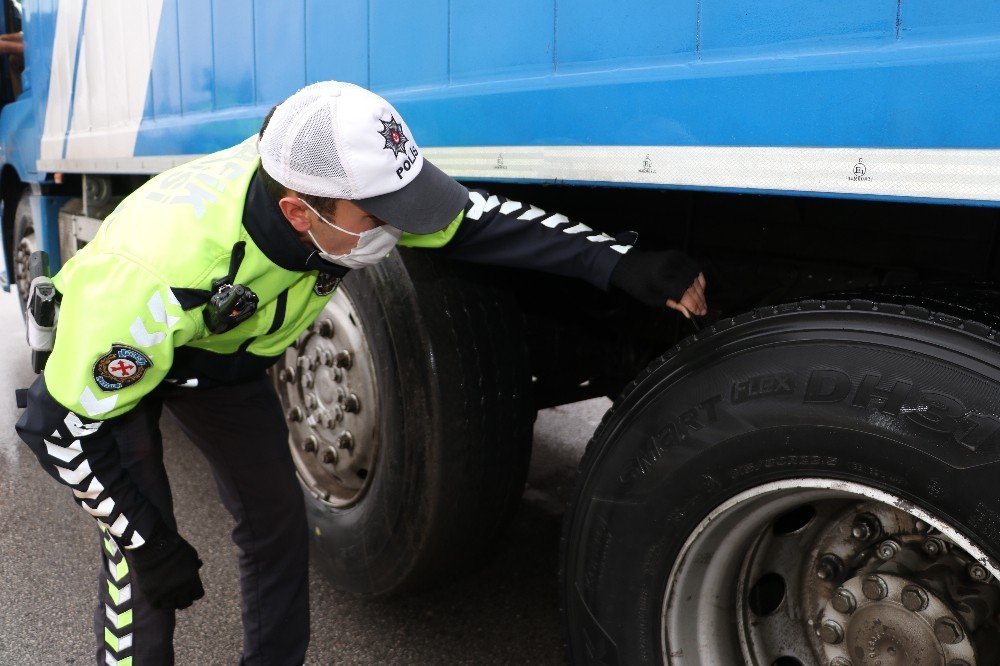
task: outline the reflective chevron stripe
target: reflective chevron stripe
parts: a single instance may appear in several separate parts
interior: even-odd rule
[[[132,666],[132,657],[130,656],[119,660],[112,656],[109,651],[105,650],[105,662],[106,666]]]
[[[117,563],[110,559],[108,561],[109,572],[114,581],[119,582],[130,572],[126,560],[122,556],[121,561],[117,562]]]
[[[113,540],[107,537],[104,537],[103,540],[104,547],[107,553],[113,557],[119,552],[117,546]],[[102,530],[103,532],[103,525]]]
[[[76,497],[80,499],[96,499],[104,489],[104,487],[95,476],[90,481],[89,488],[85,491],[81,491],[73,488],[73,492]]]
[[[131,585],[128,584],[121,588],[116,587],[111,580],[107,580],[107,587],[109,595],[115,605],[120,606],[130,601],[132,597],[131,592]]]
[[[76,469],[66,469],[55,465],[55,467],[61,479],[69,485],[77,485],[83,482],[91,473],[90,462],[84,459]]]
[[[121,537],[128,526],[128,521],[122,513],[109,528],[111,534],[116,537]]]
[[[131,625],[133,620],[133,612],[131,609],[119,614],[114,611],[109,607],[105,606],[106,617],[113,627],[118,630],[125,629]]]
[[[121,637],[116,636],[111,630],[110,628],[105,627],[104,636],[105,642],[110,648],[116,652],[121,652],[132,647],[132,633],[125,634]]]
[[[63,446],[52,443],[43,439],[48,454],[53,457],[65,463],[69,462],[78,456],[82,453],[82,449],[80,441],[76,440],[67,446]]]
[[[91,515],[95,517],[106,517],[110,516],[115,506],[114,502],[109,496],[95,507],[93,507],[82,501],[80,503],[81,507]]]

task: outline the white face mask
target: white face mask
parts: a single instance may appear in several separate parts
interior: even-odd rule
[[[305,200],[300,199],[318,218],[330,226],[342,232],[359,238],[357,244],[347,253],[343,255],[331,255],[319,244],[309,229],[307,233],[318,250],[321,257],[333,263],[354,269],[372,265],[382,260],[395,246],[403,231],[388,225],[384,225],[359,233],[353,232],[334,224],[321,215],[309,204]]]

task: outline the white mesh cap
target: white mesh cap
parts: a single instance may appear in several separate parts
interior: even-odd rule
[[[295,93],[276,108],[259,142],[262,166],[277,182],[294,191],[310,195],[353,200],[369,213],[398,228],[415,233],[429,233],[447,226],[465,206],[468,191],[425,159],[400,114],[383,98],[356,85],[328,80],[308,86]]]

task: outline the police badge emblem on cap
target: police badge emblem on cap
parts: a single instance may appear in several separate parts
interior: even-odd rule
[[[120,344],[113,344],[110,351],[96,360],[93,370],[94,380],[103,391],[116,391],[136,383],[142,378],[146,370],[153,366],[152,361],[140,351],[131,347]]]

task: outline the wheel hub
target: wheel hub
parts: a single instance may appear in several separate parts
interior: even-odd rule
[[[977,663],[972,644],[961,629],[961,621],[950,610],[948,604],[933,593],[900,576],[887,574],[852,577],[837,590],[836,599],[852,598],[857,600],[854,610],[840,602],[835,609],[832,599],[824,609],[819,621],[819,635],[824,645],[823,650],[827,663],[845,666],[849,663],[859,666],[909,666],[915,664],[952,664],[958,661],[971,666]],[[953,629],[957,631],[952,636],[946,632]]]
[[[29,261],[31,254],[38,249],[35,235],[33,231],[28,230],[25,235],[20,241],[14,253],[14,276],[21,300],[27,299],[30,285],[29,280]]]
[[[672,665],[738,663],[759,666],[888,666],[897,665],[971,666],[995,662],[1000,652],[1000,588],[994,575],[998,569],[975,545],[947,523],[905,501],[870,487],[835,480],[797,479],[761,485],[727,501],[710,513],[686,540],[667,582],[663,605],[663,660]]]
[[[274,372],[276,386],[289,422],[290,445],[299,476],[309,491],[317,498],[334,506],[346,507],[359,500],[370,484],[378,446],[379,415],[375,374],[370,352],[360,318],[342,287],[335,294],[317,320],[301,335]]]

